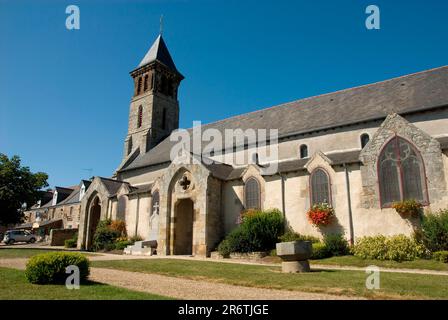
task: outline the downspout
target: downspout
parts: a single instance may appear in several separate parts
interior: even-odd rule
[[[285,195],[285,178],[283,174],[281,173],[279,173],[279,174],[281,178],[281,182],[282,200],[282,211],[284,220],[285,230],[287,225],[286,218],[286,212]]]
[[[348,208],[349,224],[350,240],[349,240],[351,245],[353,246],[354,244],[354,229],[353,225],[352,208],[351,202],[350,187],[349,172],[346,163],[343,163],[344,171],[345,169],[346,184],[347,200]]]
[[[135,230],[134,234],[136,238],[137,236],[138,230],[139,214],[140,195],[140,194],[137,193],[137,202],[136,219],[135,226]]]

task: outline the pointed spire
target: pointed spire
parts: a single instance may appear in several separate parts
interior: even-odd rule
[[[163,64],[174,71],[178,72],[178,71],[175,65],[166,45],[162,37],[162,34],[160,34],[155,41],[138,66],[139,68],[143,66],[152,62],[157,61]]]

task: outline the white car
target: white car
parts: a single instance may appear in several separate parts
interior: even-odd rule
[[[7,244],[12,244],[16,242],[21,242],[34,243],[36,240],[36,236],[28,231],[20,230],[10,230],[5,233],[4,239],[3,237],[3,242]]]

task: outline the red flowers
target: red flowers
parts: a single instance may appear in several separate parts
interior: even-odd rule
[[[311,207],[307,213],[308,219],[310,223],[316,226],[324,226],[328,225],[332,222],[333,218],[335,215],[334,209],[329,205],[325,203],[321,203],[323,204],[316,204]]]

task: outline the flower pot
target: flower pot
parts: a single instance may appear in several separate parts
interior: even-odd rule
[[[295,241],[291,242],[276,243],[276,250],[277,254],[282,260],[282,272],[289,273],[305,272],[309,272],[310,268],[308,260],[311,256],[312,252],[312,245],[310,241]]]

